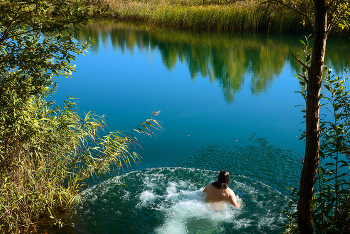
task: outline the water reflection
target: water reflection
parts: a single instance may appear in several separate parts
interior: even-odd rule
[[[123,53],[127,50],[132,53],[136,47],[142,51],[148,51],[159,50],[161,54],[163,63],[170,72],[178,63],[186,63],[190,72],[191,79],[195,80],[198,75],[206,77],[212,82],[219,82],[225,99],[229,104],[234,101],[235,93],[241,89],[248,78],[250,78],[250,89],[252,94],[258,96],[263,92],[267,91],[272,84],[274,79],[278,78],[286,64],[290,65],[294,74],[300,72],[300,67],[290,55],[291,51],[295,54],[302,51],[302,47],[298,40],[303,36],[278,37],[229,33],[197,32],[167,30],[148,27],[108,22],[101,22],[97,23],[90,23],[78,36],[78,41],[84,41],[91,37],[95,42],[90,50],[96,54],[101,47],[107,48],[110,40],[115,51],[119,48]],[[339,72],[350,65],[350,57],[345,55],[350,53],[349,43],[345,41],[329,42],[326,60],[325,64],[334,66],[334,71]]]

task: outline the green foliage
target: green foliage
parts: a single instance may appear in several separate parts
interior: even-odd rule
[[[83,187],[85,179],[110,171],[113,167],[117,169],[124,165],[129,166],[132,160],[137,162],[140,156],[129,151],[129,145],[135,143],[135,138],[132,131],[124,137],[119,131],[109,132],[106,136],[99,137],[99,131],[106,126],[104,120],[90,112],[81,118],[74,102],[69,99],[65,101],[62,109],[52,106],[52,102],[47,102],[42,98],[34,98],[26,104],[26,116],[23,120],[34,126],[28,141],[19,141],[20,146],[16,147],[16,152],[6,152],[5,156],[10,156],[9,153],[15,153],[17,157],[12,160],[11,169],[5,168],[7,172],[2,172],[5,176],[4,183],[0,188],[0,197],[2,197],[0,208],[1,213],[0,220],[3,225],[4,230],[15,230],[19,228],[24,228],[28,230],[32,228],[42,228],[41,216],[48,217],[58,226],[64,225],[63,221],[64,211],[70,208],[78,199],[77,195]],[[152,117],[141,123],[137,130],[148,134],[152,134],[151,128],[161,127]],[[46,220],[47,225],[52,222],[50,220]],[[21,131],[21,126],[17,126]]]
[[[43,232],[53,225],[60,227],[66,225],[63,221],[64,214],[77,200],[86,179],[109,171],[138,160],[139,156],[129,151],[130,144],[138,143],[136,137],[131,133],[125,136],[117,131],[108,133],[101,137],[98,133],[106,126],[103,117],[99,117],[90,112],[83,117],[79,115],[76,105],[71,98],[66,99],[61,108],[52,101],[48,102],[45,98],[56,90],[55,78],[59,75],[69,77],[75,69],[71,63],[77,54],[84,54],[90,43],[79,44],[75,39],[77,30],[86,23],[93,10],[80,1],[58,0],[49,1],[41,0],[5,0],[0,3],[0,193],[0,233],[23,231],[27,232],[34,231]],[[153,119],[157,112],[141,123],[136,130],[153,135],[151,128],[160,128],[159,123]]]
[[[345,86],[349,77],[345,77],[331,76],[331,70],[329,70],[324,86],[331,95],[324,98],[328,101],[324,105],[333,120],[329,121],[325,119],[321,120],[322,137],[320,147],[320,154],[321,160],[325,162],[320,167],[318,171],[318,186],[316,186],[314,206],[315,212],[315,230],[321,233],[348,233],[350,230],[349,218],[350,186],[349,182],[350,156],[350,137],[349,133],[350,127],[350,103],[349,105],[350,93],[349,86]],[[345,71],[346,75],[349,72]]]
[[[286,224],[280,225],[285,228],[285,234],[293,234],[298,233],[297,216],[298,216],[297,211],[297,205],[296,205],[298,201],[299,195],[298,189],[294,188],[287,188],[287,189],[289,192],[289,196],[291,200],[289,201],[287,210],[282,210],[282,214],[283,212],[287,219],[286,222]]]
[[[350,136],[349,132],[350,128],[350,87],[345,85],[349,77],[339,77],[331,74],[331,69],[325,68],[328,74],[323,81],[326,93],[323,97],[324,102],[322,105],[322,110],[327,110],[320,122],[321,130],[320,156],[321,160],[317,175],[315,186],[313,201],[313,211],[314,233],[349,233],[350,229],[350,220],[349,216],[350,204],[350,186],[349,182],[350,162]],[[297,213],[296,206],[298,189],[292,189],[291,200],[288,211],[283,211],[287,217],[287,224],[283,225],[286,229],[285,233],[298,233],[297,220]],[[307,70],[298,76],[303,90],[299,92],[306,98],[305,93],[307,82],[306,78]],[[303,56],[305,64],[309,64],[310,51],[308,50],[309,40],[307,36],[303,43],[305,47]],[[346,76],[348,72],[344,70]]]
[[[350,0],[339,0],[337,1],[327,1],[325,8],[328,13],[327,16],[327,28],[326,30],[328,34],[334,27],[334,33],[339,33],[350,27]],[[314,26],[313,22],[315,21],[315,17],[314,12],[315,1],[303,0],[265,0],[264,3],[270,5],[281,5],[290,10],[296,13],[302,17],[302,25],[308,24],[312,27]]]
[[[27,141],[35,132],[36,122],[33,120],[29,121],[27,117],[28,110],[26,104],[32,101],[33,97],[45,97],[55,90],[54,77],[60,75],[70,76],[75,67],[70,65],[70,61],[74,60],[75,54],[83,53],[87,49],[88,43],[79,46],[74,39],[75,32],[82,23],[86,22],[86,9],[78,2],[72,2],[60,0],[54,1],[29,0],[25,1],[9,1],[3,1],[0,5],[0,17],[1,21],[0,34],[0,84],[0,128],[1,136],[0,149],[6,157],[2,156],[0,159],[0,168],[8,168],[16,155],[9,156],[9,152],[16,154],[15,147],[20,147],[21,142]],[[59,15],[63,17],[55,17],[54,14]]]
[[[293,55],[297,60],[300,64],[304,64],[302,66],[302,73],[294,76],[299,79],[299,83],[301,86],[301,91],[296,91],[296,93],[300,93],[304,99],[305,101],[307,97],[306,90],[308,89],[306,88],[307,84],[308,71],[306,67],[309,67],[311,63],[311,52],[312,48],[310,47],[311,39],[310,40],[311,35],[304,37],[304,40],[300,40],[300,42],[303,46],[303,54],[298,54],[299,57],[304,59],[303,60],[303,61]],[[305,134],[302,134],[302,139],[304,135],[305,137]],[[305,112],[305,109],[302,111]]]
[[[307,85],[306,108],[306,138],[305,159],[302,171],[300,185],[300,192],[298,210],[298,221],[300,232],[305,233],[309,233],[316,229],[317,231],[324,232],[329,228],[326,224],[332,215],[332,206],[325,207],[325,204],[330,203],[336,198],[336,206],[333,215],[338,213],[338,206],[337,202],[339,185],[337,180],[338,172],[338,154],[342,153],[339,148],[335,148],[336,154],[336,163],[331,166],[336,168],[332,175],[335,179],[335,184],[330,183],[325,185],[327,187],[325,191],[323,179],[325,174],[323,168],[319,166],[319,156],[324,156],[325,154],[320,146],[321,133],[323,129],[319,130],[320,122],[319,116],[320,110],[320,98],[321,84],[323,73],[323,68],[327,37],[334,26],[345,28],[350,26],[349,20],[350,0],[333,1],[321,0],[310,1],[306,0],[266,0],[267,3],[279,4],[296,12],[307,20],[315,33],[315,40],[310,66],[302,62],[294,56],[299,63],[310,73],[307,78],[304,74],[298,75],[304,79]],[[328,121],[321,125],[323,128],[332,129],[330,134],[337,138],[338,131],[333,130],[341,127],[337,126],[337,116],[334,115],[335,123],[331,124]],[[317,169],[318,171],[319,194],[315,194],[314,191]],[[338,87],[331,87],[332,96],[334,97],[333,91]],[[337,112],[337,107],[333,106],[333,113]],[[332,142],[325,136],[326,142]],[[330,221],[331,227],[334,222]],[[330,153],[331,159],[334,159]],[[339,145],[331,145],[334,147]],[[339,102],[339,99],[334,102]],[[322,199],[326,197],[325,201]],[[315,223],[313,226],[313,219]]]
[[[350,204],[350,186],[349,182],[350,150],[349,132],[350,122],[350,103],[349,105],[350,92],[349,87],[345,87],[344,84],[349,77],[344,79],[336,76],[330,76],[330,72],[325,80],[325,87],[330,92],[330,96],[324,97],[328,102],[323,105],[323,108],[329,110],[332,116],[333,121],[321,120],[322,132],[322,141],[320,145],[320,150],[321,164],[319,167],[315,187],[313,202],[313,211],[314,233],[349,233],[350,229],[350,220],[349,216]],[[298,233],[297,222],[297,212],[296,208],[297,198],[297,189],[293,189],[291,195],[291,201],[289,205],[289,210],[283,211],[287,217],[287,224],[283,225],[286,229],[285,233]]]

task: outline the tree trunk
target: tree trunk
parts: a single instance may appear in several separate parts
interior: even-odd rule
[[[302,172],[301,176],[298,209],[298,221],[299,231],[301,234],[308,233],[313,233],[312,205],[313,199],[313,193],[316,174],[318,169],[319,159],[319,154],[320,132],[319,126],[320,106],[320,98],[321,84],[323,72],[327,35],[327,17],[326,0],[315,0],[315,12],[314,35],[314,41],[312,53],[312,58],[308,76],[306,108],[306,139],[305,158],[303,164]]]

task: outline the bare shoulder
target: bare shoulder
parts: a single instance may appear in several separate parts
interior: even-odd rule
[[[204,188],[203,192],[207,192],[209,187],[212,185],[210,184],[209,184]]]
[[[234,196],[235,195],[232,189],[228,188],[226,190],[228,194]]]

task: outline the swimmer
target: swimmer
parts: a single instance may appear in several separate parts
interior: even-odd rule
[[[209,184],[204,188],[203,192],[204,192],[208,193],[206,195],[205,202],[210,203],[216,203],[220,202],[227,201],[237,208],[239,209],[240,206],[237,201],[234,192],[228,187],[229,181],[229,174],[227,171],[223,170],[219,173],[218,180],[218,181]]]

